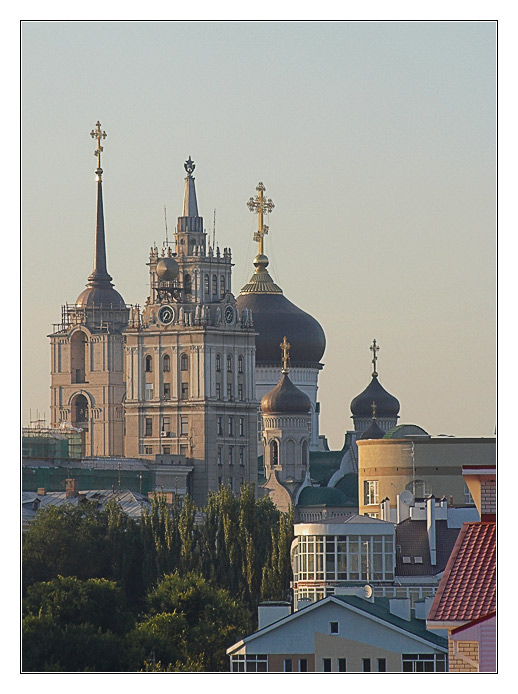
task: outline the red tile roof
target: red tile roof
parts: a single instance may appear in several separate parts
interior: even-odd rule
[[[465,523],[459,534],[430,610],[428,621],[462,622],[474,620],[487,615],[496,609],[496,524],[491,522]]]

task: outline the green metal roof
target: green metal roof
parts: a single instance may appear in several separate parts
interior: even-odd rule
[[[431,438],[430,434],[423,429],[417,425],[409,424],[401,424],[396,426],[391,429],[384,435],[383,439],[395,439],[407,437],[412,436],[421,436]]]
[[[349,500],[343,492],[336,488],[324,487],[306,487],[301,491],[297,505],[298,507],[315,506],[342,507],[348,507],[356,505]]]

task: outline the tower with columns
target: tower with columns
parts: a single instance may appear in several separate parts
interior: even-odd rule
[[[205,503],[209,491],[215,491],[220,484],[228,485],[237,493],[241,484],[257,481],[257,418],[258,406],[255,389],[255,331],[249,309],[238,310],[232,291],[232,257],[230,248],[219,249],[208,246],[202,218],[198,212],[193,163],[190,157],[184,164],[186,172],[183,211],[177,222],[173,248],[166,242],[161,250],[152,246],[149,257],[150,293],[142,310],[133,311],[126,333],[125,373],[126,377],[126,455],[152,459],[158,456],[180,456],[179,461],[192,467],[189,489],[196,503]]]
[[[73,304],[65,304],[62,308],[61,322],[54,325],[50,336],[51,350],[51,427],[70,426],[83,429],[83,456],[122,456],[124,452],[124,415],[123,410],[124,386],[124,339],[123,334],[128,322],[129,311],[122,297],[114,288],[107,270],[102,184],[101,155],[103,151],[102,142],[107,136],[97,121],[96,128],[90,134],[96,141],[97,214],[96,219],[93,269],[85,289]]]

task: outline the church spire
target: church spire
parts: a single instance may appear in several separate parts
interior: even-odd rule
[[[185,162],[184,167],[187,173],[187,177],[185,179],[184,201],[183,208],[183,217],[198,217],[198,210],[194,178],[192,174],[195,168],[195,164],[189,155],[189,159]]]
[[[96,179],[97,181],[97,209],[94,258],[94,265],[92,273],[88,278],[89,285],[93,287],[99,287],[109,285],[112,278],[108,273],[107,268],[103,206],[102,183],[101,153],[104,152],[100,142],[107,137],[106,132],[101,130],[101,125],[98,120],[96,124],[96,129],[91,131],[90,136],[96,139],[97,143],[97,149],[93,152],[97,159]]]

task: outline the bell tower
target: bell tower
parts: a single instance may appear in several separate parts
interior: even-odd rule
[[[231,291],[232,257],[230,248],[208,247],[202,218],[199,214],[193,173],[196,166],[190,156],[184,166],[186,172],[182,215],[178,218],[172,248],[167,241],[160,250],[155,246],[151,248],[149,257],[150,293],[142,310],[134,313],[126,331],[126,455],[154,460],[166,460],[165,456],[174,456],[174,462],[191,470],[188,488],[196,504],[205,504],[209,492],[227,484],[237,493],[241,484],[257,481],[257,418],[258,406],[255,393],[255,334],[250,310],[239,311]]]
[[[101,156],[103,149],[101,143],[107,137],[99,121],[90,134],[96,141],[96,155],[97,206],[93,269],[85,289],[73,304],[66,304],[62,307],[61,322],[53,326],[53,332],[50,336],[51,348],[51,427],[76,427],[83,431],[83,456],[122,456],[124,452],[124,425],[123,402],[125,389],[123,373],[124,338],[123,332],[128,322],[129,311],[122,297],[114,288],[107,270],[103,204]]]

